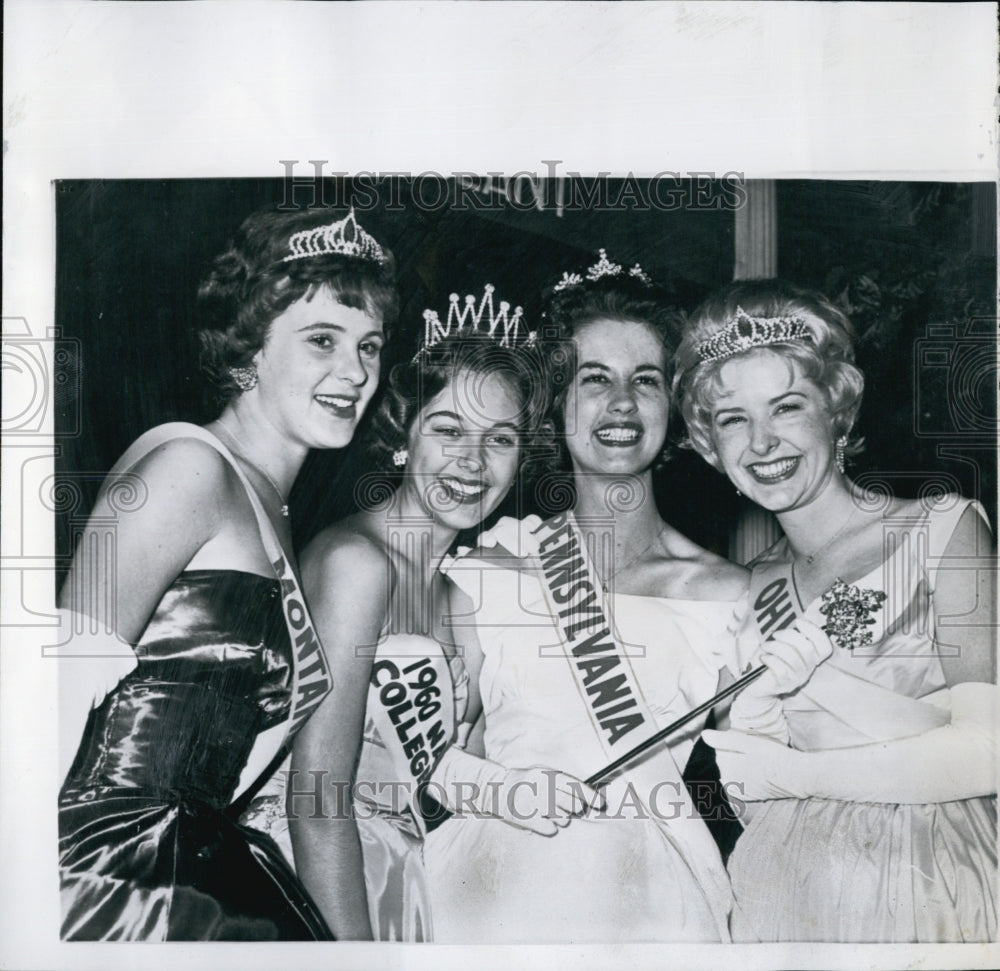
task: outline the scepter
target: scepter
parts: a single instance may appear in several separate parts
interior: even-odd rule
[[[848,584],[838,577],[822,598],[824,602],[819,609],[828,619],[821,629],[833,638],[840,647],[853,651],[857,647],[872,644],[872,635],[866,628],[874,624],[873,614],[888,597],[884,591],[864,589]],[[635,747],[584,780],[587,785],[592,787],[666,738],[725,699],[737,693],[757,679],[768,669],[765,665],[760,665],[709,699],[646,739]]]
[[[654,734],[615,760],[584,780],[586,785],[594,787],[607,777],[677,731],[682,727],[707,712],[722,701],[743,689],[761,676],[768,668],[764,665],[760,665],[715,695]]]

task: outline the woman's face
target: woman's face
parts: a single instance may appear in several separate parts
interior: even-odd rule
[[[564,409],[566,442],[575,472],[634,474],[647,470],[660,454],[666,435],[669,406],[665,372],[665,348],[658,334],[646,323],[598,318],[577,328],[575,335],[577,369],[569,388]]]
[[[265,344],[255,358],[258,374],[257,394],[265,416],[288,438],[310,448],[338,448],[348,445],[378,383],[380,371],[380,352],[385,339],[381,319],[362,310],[342,305],[331,290],[324,286],[315,291],[311,298],[303,297],[291,305],[272,322]]]
[[[773,351],[762,349],[749,352],[723,363],[719,374],[722,390],[712,405],[711,426],[714,454],[706,457],[727,474],[734,485],[750,499],[774,513],[804,507],[819,495],[835,474],[833,420],[824,391],[802,373],[798,363]]]
[[[474,527],[494,511],[509,491],[517,472],[520,447],[519,425],[523,419],[523,403],[508,381],[497,375],[461,370],[417,414],[409,432],[407,473],[402,488],[408,500],[415,503],[439,525],[456,531]]]

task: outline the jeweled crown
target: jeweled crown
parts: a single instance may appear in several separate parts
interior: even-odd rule
[[[509,302],[500,301],[498,311],[494,306],[495,286],[487,283],[477,309],[475,295],[467,295],[462,303],[457,293],[451,293],[447,320],[443,325],[436,310],[424,310],[425,331],[423,343],[414,360],[425,351],[449,337],[481,335],[488,336],[500,346],[509,348],[530,346],[536,341],[536,334],[533,330],[523,335],[521,326],[524,320],[522,307],[516,306],[512,312]]]
[[[385,263],[385,254],[379,243],[358,224],[353,206],[344,218],[330,224],[298,232],[290,236],[288,244],[290,253],[283,258],[283,262],[313,257],[337,254],[380,263]]]
[[[733,320],[722,330],[697,345],[696,350],[702,364],[722,360],[754,348],[801,340],[812,340],[812,334],[805,321],[798,317],[754,317],[745,312],[741,307],[737,307]]]
[[[605,248],[600,248],[599,253],[599,260],[586,270],[586,279],[590,282],[595,282],[601,278],[609,276],[613,277],[621,275],[623,271],[622,265],[609,260]],[[557,292],[583,283],[583,277],[577,273],[564,272],[561,279],[554,285],[553,292]],[[633,267],[628,270],[628,276],[639,279],[647,285],[652,282],[649,277],[637,262]]]

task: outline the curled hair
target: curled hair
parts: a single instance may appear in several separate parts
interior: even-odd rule
[[[486,335],[468,334],[448,337],[421,352],[415,360],[397,365],[392,369],[381,401],[375,411],[369,433],[368,448],[375,464],[384,472],[394,472],[392,457],[394,451],[406,447],[413,424],[420,410],[452,381],[459,372],[501,377],[518,396],[520,405],[517,424],[520,441],[519,461],[524,474],[534,473],[540,461],[548,459],[551,448],[551,434],[544,421],[547,394],[546,377],[541,358],[536,349],[524,347],[514,349],[501,346]]]
[[[229,369],[247,367],[266,341],[272,321],[303,296],[310,299],[323,286],[344,306],[359,309],[381,319],[387,332],[395,321],[398,307],[393,256],[385,249],[385,263],[337,254],[320,255],[284,262],[290,237],[295,233],[333,222],[336,216],[328,208],[285,211],[264,208],[245,219],[227,249],[215,259],[210,273],[199,288],[201,363],[224,401],[239,393]]]
[[[683,317],[671,304],[668,293],[662,288],[634,276],[621,274],[613,276],[604,276],[595,281],[585,279],[580,283],[547,293],[543,312],[546,362],[552,392],[548,417],[557,433],[559,448],[553,452],[555,469],[564,468],[566,464],[564,437],[566,400],[578,367],[575,336],[581,327],[596,320],[606,319],[615,322],[632,322],[647,325],[663,344],[665,379],[669,388],[671,367],[683,324]]]
[[[798,365],[801,373],[815,383],[825,394],[834,422],[835,436],[847,435],[853,427],[864,391],[864,375],[854,364],[853,327],[845,314],[821,293],[777,279],[739,281],[722,288],[708,297],[690,316],[675,361],[674,400],[685,420],[689,438],[683,444],[706,456],[714,453],[711,429],[711,409],[722,387],[719,373],[726,362],[756,349],[718,361],[703,362],[697,351],[698,346],[730,325],[740,307],[753,318],[796,317],[806,323],[812,340],[797,340],[768,345],[762,348]],[[848,442],[847,454],[860,452],[861,441]]]

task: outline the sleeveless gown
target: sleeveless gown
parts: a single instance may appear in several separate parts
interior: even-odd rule
[[[607,810],[575,819],[553,836],[546,838],[496,819],[469,815],[454,818],[427,836],[425,858],[437,941],[471,943],[564,943],[638,941],[719,941],[726,936],[688,859],[690,852],[715,854],[708,863],[725,876],[717,849],[701,819],[683,811],[676,792],[666,786],[649,798],[649,810],[667,822],[665,828],[638,806],[626,774],[606,786]],[[555,636],[538,581],[530,574],[484,567],[473,582],[478,635],[485,656],[480,679],[486,722],[485,756],[509,768],[543,765],[585,778],[606,763],[579,698],[565,676],[566,660],[551,654]],[[660,728],[714,694],[721,667],[734,665],[736,603],[618,595],[613,598],[614,622],[627,651],[645,702]],[[683,767],[704,724],[704,718],[671,737],[670,750],[676,764]]]
[[[363,851],[366,890],[375,939],[381,941],[429,941],[434,939],[431,907],[424,869],[424,839],[410,807],[393,800],[393,783],[403,783],[371,714],[366,717],[363,742],[356,778],[358,784],[364,783],[371,795],[370,805],[358,811],[358,827]],[[468,675],[460,657],[454,656],[448,660],[455,700],[455,723],[461,722],[468,696]],[[390,636],[378,646],[378,653],[392,658],[394,636]],[[440,645],[428,638],[421,638],[426,641],[428,653],[441,653]]]
[[[738,941],[961,942],[994,940],[997,932],[997,816],[995,796],[924,805],[785,799],[754,804],[754,814],[728,861],[736,901],[732,922],[733,938]],[[970,503],[951,495],[949,510],[933,511],[898,535],[894,554],[853,585],[886,591],[889,599],[875,616],[872,645],[850,652],[837,649],[825,663],[856,679],[859,689],[869,683],[910,699],[921,699],[946,687],[935,639],[932,565],[942,554],[958,520]],[[811,700],[808,685],[783,701],[793,748],[812,751],[864,744],[872,740],[862,732],[857,698],[835,709]],[[783,538],[763,557],[769,562],[790,557]],[[805,616],[822,625],[816,601],[805,610]],[[921,771],[918,765],[900,771]]]
[[[401,774],[371,714],[377,702],[375,686],[369,688],[369,697],[359,761],[354,776],[354,811],[363,854],[364,879],[371,924],[375,941],[430,942],[433,938],[432,914],[424,869],[424,835],[407,800],[414,783]],[[288,763],[284,764],[251,801],[239,821],[269,835],[290,865],[294,859],[285,806]],[[450,675],[450,686],[454,699],[454,724],[447,727],[449,743],[465,712],[468,698],[468,675],[461,657],[445,658],[438,642],[427,637],[389,635],[378,646],[376,659],[418,654],[441,657]],[[447,813],[435,803],[423,803],[422,810],[431,818],[429,829],[446,821]]]
[[[282,589],[278,579],[227,569],[183,571],[166,591],[135,647],[137,665],[89,714],[83,737],[59,797],[59,856],[64,940],[332,940],[332,934],[271,838],[237,822],[238,809],[230,806],[259,737],[271,729],[271,739],[290,715],[296,661],[282,606]],[[155,430],[159,437],[212,437],[196,426],[176,425]]]

